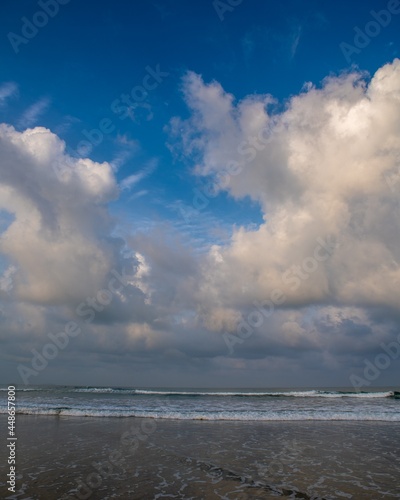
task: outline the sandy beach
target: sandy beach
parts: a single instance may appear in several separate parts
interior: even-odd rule
[[[149,499],[157,498],[206,499],[222,498],[234,500],[280,498],[326,499],[345,498],[364,499],[399,498],[398,472],[400,461],[400,427],[399,423],[317,422],[226,422],[161,420],[132,418],[89,418],[19,415],[17,419],[17,496],[8,493],[5,483],[1,484],[2,498],[39,499],[107,499],[116,498]]]

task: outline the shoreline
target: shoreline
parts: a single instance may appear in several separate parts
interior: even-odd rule
[[[273,498],[296,494],[298,498],[342,498],[338,493],[364,499],[383,498],[380,492],[388,491],[392,498],[400,496],[397,478],[400,462],[400,422],[320,421],[240,421],[172,420],[146,418],[84,417],[37,415],[18,415],[16,424],[17,446],[17,490],[30,498],[72,500],[82,498],[110,498],[114,495],[123,498],[153,498],[157,495],[179,495],[175,498],[220,498],[220,494],[230,499]],[[13,498],[6,493],[2,498]]]

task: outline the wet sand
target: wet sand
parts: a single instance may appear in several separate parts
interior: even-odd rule
[[[0,498],[37,499],[157,499],[161,498],[246,500],[251,499],[302,498],[307,499],[363,499],[400,498],[399,472],[400,468],[400,427],[399,423],[361,422],[251,422],[160,420],[132,418],[89,418],[19,415],[17,419],[17,496],[8,493],[5,482],[7,470],[5,444],[0,452],[1,482]],[[5,419],[1,419],[1,433],[6,436]]]

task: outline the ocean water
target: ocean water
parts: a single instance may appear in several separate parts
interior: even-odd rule
[[[183,420],[272,421],[367,421],[400,422],[400,393],[393,388],[385,388],[359,392],[337,389],[318,389],[296,390],[284,389],[246,390],[166,389],[152,389],[105,387],[37,386],[17,387],[16,410],[17,414],[36,415],[59,415],[83,417],[144,417]],[[2,407],[0,412],[6,412],[6,408]],[[0,392],[8,389],[2,386]]]
[[[162,498],[226,500],[248,500],[282,498],[299,498],[310,500],[360,499],[365,500],[400,498],[399,474],[400,466],[400,394],[394,387],[358,392],[336,388],[325,389],[205,390],[104,387],[22,386],[16,389],[18,450],[17,459],[17,475],[18,498],[73,500],[84,498],[95,500]],[[0,449],[0,498],[17,498],[1,494],[5,486],[6,448]],[[0,418],[0,430],[3,436],[7,431],[7,418]],[[0,388],[5,398],[7,388]]]

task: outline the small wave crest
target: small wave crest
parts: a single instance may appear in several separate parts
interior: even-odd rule
[[[134,390],[134,394],[140,395],[157,396],[191,396],[232,397],[277,397],[324,398],[342,398],[346,397],[355,398],[382,398],[393,397],[397,394],[395,391],[373,392],[356,392],[334,391],[321,391],[317,390],[301,391],[264,392],[212,392],[178,391],[167,391],[145,390],[138,390]]]
[[[337,411],[301,411],[273,412],[239,411],[235,412],[219,411],[210,413],[199,411],[168,411],[120,409],[59,407],[19,407],[16,413],[22,415],[53,416],[78,417],[93,417],[97,418],[112,417],[123,418],[130,417],[175,420],[232,421],[241,421],[245,422],[254,421],[264,422],[271,421],[375,421],[400,422],[400,413],[378,411],[373,413],[365,411],[361,411],[352,413]],[[6,409],[0,409],[0,413],[6,413]]]
[[[98,394],[105,394],[127,396],[145,396],[168,397],[209,397],[252,398],[359,398],[364,399],[387,398],[400,399],[400,392],[396,391],[339,391],[317,390],[283,391],[215,391],[187,390],[141,389],[118,387],[76,387],[56,386],[54,387],[28,387],[16,388],[16,392],[46,392],[67,393]],[[1,387],[0,391],[7,391],[7,388]]]

